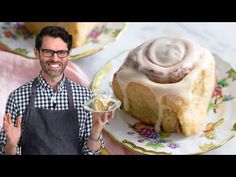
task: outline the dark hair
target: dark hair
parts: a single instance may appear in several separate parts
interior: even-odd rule
[[[40,32],[36,37],[35,42],[35,47],[38,51],[40,49],[42,45],[42,41],[44,36],[49,36],[57,38],[58,37],[62,39],[65,43],[67,43],[68,50],[71,50],[72,44],[72,35],[69,34],[64,28],[57,26],[47,26],[43,28],[42,28]]]

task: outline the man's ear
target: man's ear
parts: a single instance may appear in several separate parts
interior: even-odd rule
[[[35,47],[34,49],[34,54],[37,59],[39,59],[39,52]]]

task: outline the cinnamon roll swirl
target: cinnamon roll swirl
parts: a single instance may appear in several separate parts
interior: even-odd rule
[[[164,38],[154,39],[143,44],[132,51],[130,53],[124,65],[132,68],[143,73],[151,80],[158,83],[174,83],[179,81],[184,78],[184,76],[190,72],[193,68],[200,57],[201,52],[200,47],[196,44],[189,41],[183,39],[169,38]]]
[[[155,126],[156,131],[160,131],[173,132],[177,131],[182,133],[187,136],[195,134],[199,131],[200,124],[206,115],[207,113],[207,108],[215,83],[215,62],[213,56],[209,51],[198,44],[184,39],[165,37],[152,40],[144,43],[131,51],[118,71],[114,75],[112,84],[115,95],[122,101],[123,109],[131,114],[141,121]]]

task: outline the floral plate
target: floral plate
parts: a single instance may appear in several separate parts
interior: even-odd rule
[[[137,153],[144,154],[201,154],[221,146],[236,135],[236,108],[236,98],[235,100],[236,92],[236,70],[234,69],[227,63],[215,55],[216,63],[216,68],[217,84],[208,108],[208,116],[202,124],[200,133],[196,135],[188,137],[175,133],[156,133],[153,128],[140,122],[130,115],[122,110],[117,111],[114,118],[105,127],[105,131],[117,142],[129,149]],[[119,68],[123,62],[129,51],[123,51],[123,52],[114,57],[97,72],[92,84],[92,89],[96,92],[104,92],[108,90],[112,93],[111,83],[113,75]]]
[[[120,36],[121,32],[125,30],[127,25],[126,23],[99,23],[98,26],[93,29],[87,37],[85,44],[79,47],[72,49],[71,60],[77,60],[82,58],[93,54],[103,49],[116,40]],[[26,28],[22,22],[0,22],[0,45],[4,46],[8,50],[26,57],[29,58],[34,59],[34,52],[33,52],[35,36]]]

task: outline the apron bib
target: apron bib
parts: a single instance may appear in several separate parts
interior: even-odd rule
[[[30,98],[30,102],[28,107],[25,113],[23,118],[24,124],[24,129],[22,133],[22,146],[21,150],[22,154],[47,155],[55,155],[70,154],[77,155],[81,153],[81,149],[78,138],[79,134],[78,112],[74,107],[71,88],[68,79],[66,78],[65,82],[68,95],[69,109],[67,110],[51,110],[40,108],[36,108],[35,105],[36,88],[38,81],[38,77],[33,81],[32,90],[32,94]]]

